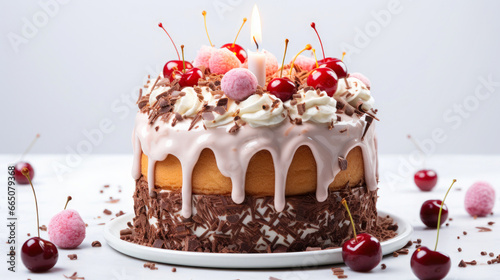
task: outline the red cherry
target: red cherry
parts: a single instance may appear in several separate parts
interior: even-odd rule
[[[183,73],[181,73],[180,76],[179,85],[182,87],[192,87],[198,84],[199,79],[204,77],[203,72],[198,68],[192,68]]]
[[[451,267],[451,261],[449,256],[445,254],[441,253],[437,251],[433,251],[426,247],[422,246],[416,250],[413,254],[411,258],[411,268],[413,272],[418,278],[422,280],[441,279],[445,278],[449,271]]]
[[[345,242],[342,247],[342,256],[345,264],[350,268],[355,271],[362,272],[367,272],[371,270],[377,266],[380,262],[382,258],[382,252],[380,243],[375,237],[371,235],[366,233],[361,233],[363,234],[358,234],[356,238],[353,238]]]
[[[184,69],[182,60],[172,60],[167,62],[164,66],[163,70],[163,74],[165,78],[169,78],[171,81],[174,76],[175,75],[173,75],[175,71],[183,71]],[[185,64],[186,70],[194,68],[193,67],[193,65],[189,62],[186,61]]]
[[[229,43],[224,45],[220,48],[226,48],[235,54],[235,56],[239,59],[241,63],[243,63],[245,62],[247,58],[247,54],[245,50],[240,46],[237,44],[236,44]]]
[[[442,201],[440,200],[427,200],[422,204],[420,212],[420,217],[423,223],[427,226],[431,228],[437,228],[439,213]],[[443,206],[441,219],[439,224],[441,225],[447,220],[448,216],[448,209],[445,203]]]
[[[28,180],[22,173],[23,168],[27,168],[29,172],[30,177],[33,178],[35,173],[33,168],[29,163],[25,162],[19,162],[15,164],[14,175],[15,179],[18,184],[29,184],[29,182]]]
[[[320,67],[313,70],[309,75],[307,79],[307,85],[311,86],[315,88],[319,88],[320,90],[325,91],[331,98],[335,93],[337,89],[338,79],[336,73],[332,69],[325,67]]]
[[[348,74],[347,68],[343,61],[342,60],[337,58],[328,57],[318,61],[319,68],[320,67],[327,67],[333,70],[337,75],[338,79],[344,78],[347,77],[347,72]]]
[[[285,77],[283,78],[275,78],[270,81],[267,87],[267,89],[270,93],[274,95],[280,99],[284,102],[292,98],[293,94],[297,94],[297,90],[295,85],[289,78]]]
[[[414,181],[417,186],[418,187],[423,191],[430,191],[436,186],[438,177],[437,178],[437,173],[433,170],[422,169],[415,173],[414,177]]]
[[[58,251],[56,246],[52,243],[39,237],[34,237],[29,239],[23,244],[21,253],[21,257],[22,261],[26,268],[33,272],[43,272],[48,270],[52,268],[57,263],[58,257]]]

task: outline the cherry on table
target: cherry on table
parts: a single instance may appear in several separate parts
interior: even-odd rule
[[[373,236],[369,234],[365,233],[357,234],[357,237],[351,239],[345,242],[342,247],[342,256],[345,263],[348,267],[355,271],[362,272],[367,272],[371,270],[377,266],[380,262],[382,258],[382,252],[380,242]]]
[[[22,170],[25,168],[27,168],[30,176],[32,178],[34,177],[35,173],[33,168],[32,165],[27,162],[21,162],[23,161],[16,163],[14,170],[14,177],[16,182],[23,185],[25,184],[29,184],[29,182],[27,178],[22,174]]]
[[[427,169],[424,169],[417,171],[414,176],[414,181],[417,186],[420,190],[425,191],[430,191],[436,186],[438,177],[437,178],[437,173],[433,170]]]
[[[420,212],[420,218],[425,225],[431,228],[437,228],[438,219],[442,201],[440,200],[427,200],[422,204]],[[448,209],[445,203],[443,205],[440,223],[441,226],[447,219],[448,217]]]
[[[43,239],[39,237],[34,237],[29,239],[23,244],[21,252],[21,257],[22,261],[26,268],[33,272],[41,272],[46,271],[52,268],[57,263],[58,257],[58,251],[56,246],[51,242]]]
[[[382,258],[382,252],[380,243],[376,237],[366,233],[362,233],[357,235],[353,219],[344,197],[341,202],[343,204],[347,211],[353,227],[354,238],[351,239],[345,242],[342,247],[342,257],[345,264],[354,271],[363,272],[368,272],[377,266],[380,262]]]
[[[451,260],[449,256],[443,253],[437,251],[438,239],[439,241],[440,224],[448,217],[443,215],[444,203],[439,203],[441,211],[438,214],[438,220],[436,221],[437,229],[437,236],[434,250],[430,250],[429,248],[424,246],[417,248],[412,255],[410,263],[412,271],[420,280],[442,279],[446,277],[451,267]],[[456,181],[454,178],[453,182],[447,191],[443,200],[444,202],[449,192]],[[434,208],[436,202],[432,202]]]
[[[35,190],[32,183],[28,168],[23,168],[22,171],[23,176],[25,176],[29,183],[32,189],[34,197],[37,221],[37,226],[38,236],[29,239],[23,244],[21,252],[21,259],[23,263],[30,271],[37,272],[41,272],[46,271],[50,269],[57,263],[58,257],[58,251],[55,245],[51,242],[40,238],[39,216],[37,200]]]
[[[333,97],[337,89],[338,83],[338,78],[336,74],[332,69],[325,67],[318,67],[311,72],[307,78],[307,85],[311,86],[314,88],[318,88],[321,90],[327,92],[328,96]]]

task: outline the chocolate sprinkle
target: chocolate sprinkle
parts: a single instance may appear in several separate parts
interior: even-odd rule
[[[93,247],[101,247],[102,246],[100,242],[98,241],[93,241],[91,245]]]
[[[77,254],[69,254],[67,257],[71,260],[77,260]]]
[[[344,158],[342,157],[338,157],[339,166],[342,171],[347,169],[348,165],[348,161]]]
[[[475,227],[480,230],[478,231],[481,232],[488,232],[493,231],[489,228],[483,227]]]

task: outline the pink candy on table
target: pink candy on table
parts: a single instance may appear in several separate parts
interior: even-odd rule
[[[257,87],[258,83],[257,79],[253,73],[247,69],[243,68],[237,68],[231,70],[225,74],[221,81],[221,88],[225,95],[233,100],[240,101],[244,100],[248,97],[256,92]]]
[[[86,233],[86,227],[84,222],[81,217],[76,210],[68,209],[69,210],[64,210],[52,217],[48,225],[48,231],[49,239],[56,245],[61,248],[66,249],[72,249],[78,247],[83,241],[85,237]]]
[[[351,73],[350,72],[349,77],[353,77],[356,78],[361,81],[369,88],[371,88],[371,83],[369,79],[367,77],[360,73]]]
[[[484,217],[489,214],[492,210],[494,206],[495,200],[495,191],[493,187],[489,184],[485,182],[476,182],[466,192],[464,205],[467,212],[472,216]]]
[[[209,61],[212,55],[212,53],[217,49],[215,48],[210,46],[204,45],[198,50],[197,55],[194,61],[193,62],[193,66],[196,67],[202,66],[208,68],[209,68]]]
[[[209,67],[211,72],[217,74],[224,74],[230,70],[241,66],[241,63],[237,57],[231,51],[226,48],[218,49],[213,51],[211,56],[209,60]]]

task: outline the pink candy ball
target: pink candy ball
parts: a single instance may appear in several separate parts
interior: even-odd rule
[[[265,50],[263,51],[266,57],[265,63],[266,71],[266,77],[270,77],[271,76],[278,71],[278,62],[276,57],[271,53]]]
[[[351,73],[350,72],[349,77],[353,77],[356,78],[362,82],[369,88],[371,88],[371,83],[369,79],[367,77],[360,73]]]
[[[226,96],[234,100],[239,101],[243,101],[248,97],[256,92],[257,87],[258,83],[257,79],[253,73],[247,69],[241,68],[237,68],[231,70],[225,74],[221,81],[221,88],[224,92]]]
[[[86,233],[86,227],[84,222],[81,217],[76,210],[68,209],[70,210],[64,210],[52,217],[49,223],[48,228],[48,233],[50,241],[59,247],[65,249],[71,249],[75,248],[80,245],[83,241],[85,237]]]
[[[495,191],[493,187],[489,184],[485,182],[475,182],[467,191],[465,197],[465,203],[464,203],[466,211],[472,216],[484,217],[489,214],[492,210],[494,206],[495,200]]]
[[[224,74],[230,70],[241,66],[241,63],[237,57],[231,51],[226,48],[221,48],[223,49],[218,49],[214,50],[209,60],[209,67],[211,72],[217,74]]]
[[[214,47],[203,45],[197,53],[197,55],[194,61],[193,60],[193,65],[194,67],[198,67],[202,66],[208,68],[209,68],[209,61],[212,55],[212,53],[216,50]]]
[[[299,55],[295,61],[294,64],[298,65],[302,70],[309,71],[314,70],[312,69],[316,68],[315,61],[314,59],[303,55]]]

